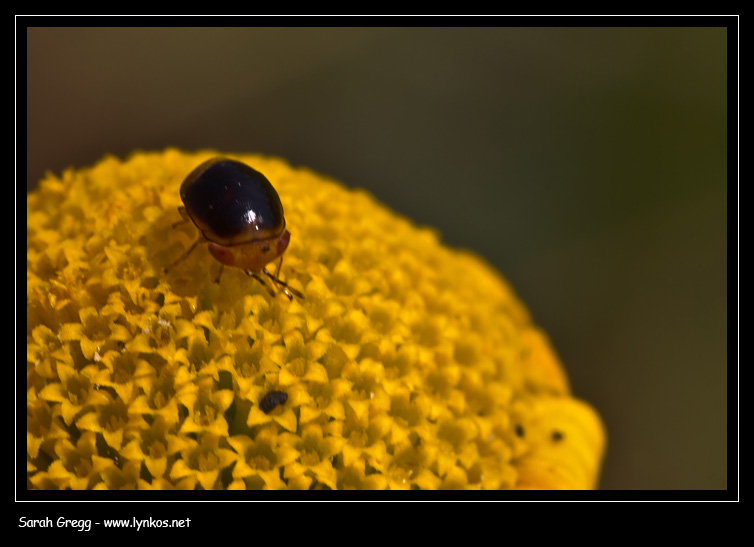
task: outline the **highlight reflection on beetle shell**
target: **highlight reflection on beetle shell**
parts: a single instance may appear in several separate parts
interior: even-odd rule
[[[285,227],[285,223],[282,204],[276,191],[264,175],[241,162],[223,158],[213,158],[202,164],[188,175],[181,186],[180,194],[189,216],[208,240],[224,245],[233,245],[280,236]]]

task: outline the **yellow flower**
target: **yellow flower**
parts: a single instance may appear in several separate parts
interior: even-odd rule
[[[27,486],[46,489],[434,489],[593,488],[597,483],[605,442],[603,425],[593,408],[571,396],[565,373],[553,349],[506,282],[477,256],[443,246],[434,231],[416,226],[382,206],[364,191],[351,190],[306,169],[295,169],[278,159],[248,155],[235,157],[265,174],[279,193],[292,236],[280,276],[306,298],[272,297],[264,286],[238,269],[225,268],[220,283],[215,282],[220,266],[202,245],[167,272],[163,272],[195,242],[198,232],[192,222],[181,223],[179,185],[192,169],[217,153],[137,153],[124,162],[108,157],[90,169],[65,171],[60,179],[49,175],[27,199]],[[287,400],[272,409],[259,406],[271,390],[287,393]]]

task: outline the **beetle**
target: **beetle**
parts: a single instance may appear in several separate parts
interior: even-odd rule
[[[276,190],[262,173],[239,161],[221,157],[216,157],[206,161],[194,169],[184,180],[180,189],[180,195],[184,206],[178,209],[184,220],[176,224],[190,220],[202,234],[177,260],[165,268],[165,272],[187,257],[199,243],[207,243],[210,254],[222,265],[214,282],[219,282],[224,266],[236,267],[258,280],[274,296],[274,291],[269,288],[260,274],[264,274],[292,300],[294,295],[303,299],[303,295],[278,278],[284,254],[289,244],[291,235],[287,229],[281,202]],[[276,275],[267,270],[266,265],[279,258]]]
[[[285,403],[288,397],[287,393],[282,391],[270,391],[261,399],[259,403],[259,407],[265,414],[269,414],[274,408]]]

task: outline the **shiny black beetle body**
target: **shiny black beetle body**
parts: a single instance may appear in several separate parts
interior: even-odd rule
[[[264,175],[239,161],[220,158],[214,158],[202,164],[186,177],[180,188],[181,198],[191,219],[209,241],[226,246],[238,245],[266,239],[278,238],[285,232],[285,222],[282,204],[276,191]]]

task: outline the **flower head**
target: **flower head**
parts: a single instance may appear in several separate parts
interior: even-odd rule
[[[598,416],[587,404],[572,398],[565,373],[550,344],[506,282],[477,256],[441,245],[437,234],[389,211],[366,192],[350,190],[309,170],[292,168],[281,160],[251,155],[234,157],[265,174],[280,195],[291,236],[280,277],[305,299],[277,297],[238,268],[225,268],[220,283],[214,283],[220,266],[203,245],[165,272],[195,241],[199,232],[191,222],[180,223],[178,190],[185,176],[214,153],[137,153],[124,162],[108,157],[90,169],[68,170],[59,178],[49,175],[27,199],[27,471],[29,488],[146,489],[288,489],[594,488],[604,449],[604,429]],[[259,406],[271,391],[288,395]]]

